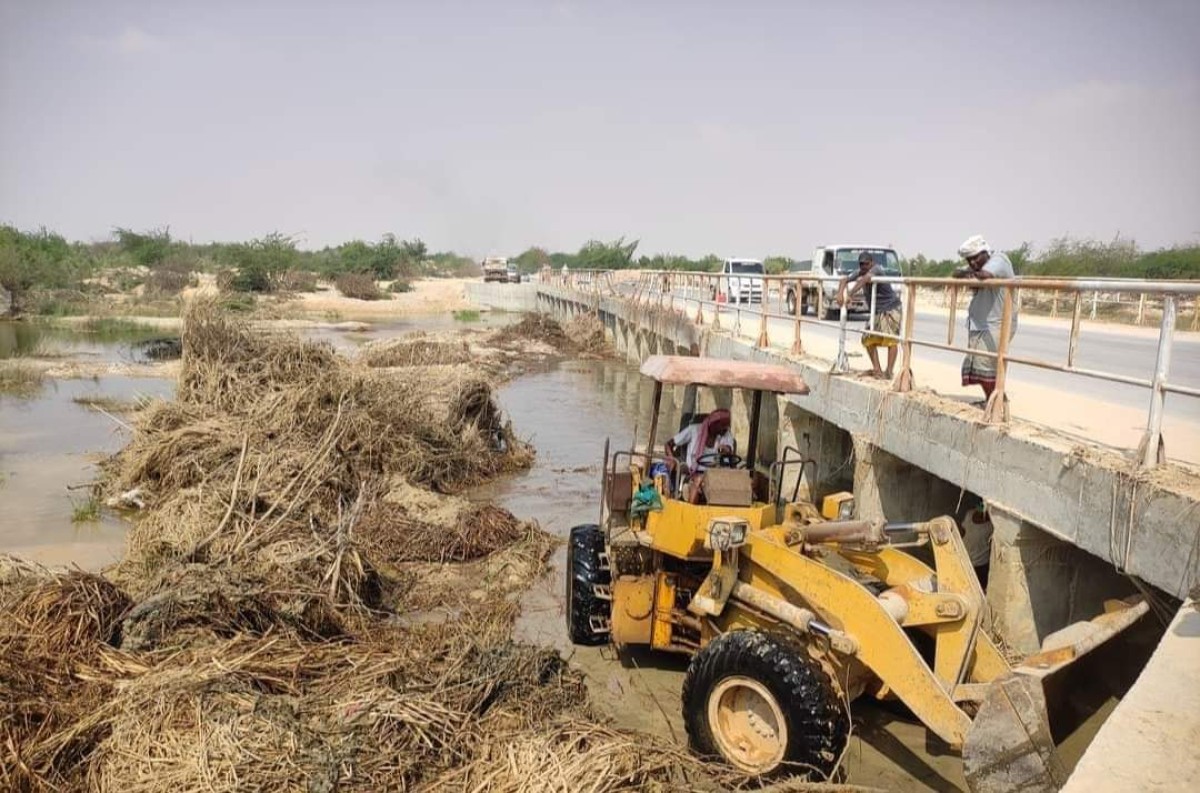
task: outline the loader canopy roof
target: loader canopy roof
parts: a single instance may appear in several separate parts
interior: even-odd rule
[[[640,373],[663,384],[740,388],[792,394],[808,394],[809,389],[802,377],[794,370],[786,366],[711,358],[654,355],[649,357],[641,366]]]

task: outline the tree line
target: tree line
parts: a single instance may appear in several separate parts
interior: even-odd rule
[[[346,274],[364,275],[379,281],[392,281],[396,291],[404,291],[409,280],[421,277],[477,275],[479,266],[469,257],[450,252],[431,252],[420,238],[404,240],[386,233],[377,241],[354,240],[318,250],[302,250],[293,237],[275,232],[249,241],[195,244],[174,237],[168,228],[139,231],[117,227],[109,240],[88,243],[72,242],[46,228],[26,232],[10,225],[0,225],[0,284],[11,298],[10,313],[22,312],[29,297],[42,293],[69,291],[87,294],[114,288],[123,292],[142,285],[148,290],[166,294],[177,293],[201,272],[215,273],[223,289],[251,293],[314,290],[317,278],[332,281]]]
[[[358,239],[318,250],[300,249],[295,238],[275,232],[249,241],[194,244],[174,237],[168,228],[137,231],[119,226],[105,242],[72,242],[46,228],[26,232],[10,225],[0,225],[0,284],[11,296],[13,313],[20,311],[29,296],[63,289],[84,293],[103,288],[96,276],[102,273],[123,292],[143,284],[147,291],[176,294],[200,272],[214,272],[222,288],[242,293],[315,290],[317,279],[335,281],[346,274],[391,283],[394,291],[404,291],[412,278],[445,276],[471,277],[480,274],[478,261],[451,251],[431,252],[420,238],[402,239],[390,233],[372,241]],[[1200,244],[1143,251],[1131,240],[1118,238],[1108,242],[1060,238],[1038,252],[1028,243],[1007,251],[1019,275],[1164,279],[1200,279]],[[589,240],[575,252],[553,251],[534,245],[513,258],[521,272],[533,273],[544,267],[605,270],[627,269],[719,271],[724,258],[713,253],[699,258],[667,253],[638,255],[639,241],[621,237],[611,241]],[[904,263],[905,274],[930,277],[947,276],[962,263],[957,259],[934,259],[917,253]],[[785,273],[794,260],[784,254],[764,258],[767,273]]]

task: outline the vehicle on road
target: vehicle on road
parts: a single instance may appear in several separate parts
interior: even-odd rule
[[[515,262],[508,262],[506,271],[507,275],[507,281],[510,283],[521,283],[521,274]]]
[[[765,269],[762,261],[755,259],[731,258],[724,261],[721,272],[723,277],[719,279],[713,296],[714,300],[723,298],[725,302],[736,303],[762,303],[764,294],[764,281]]]
[[[481,265],[485,282],[499,282],[503,283],[509,281],[509,268],[507,257],[488,257],[483,260]]]
[[[840,313],[836,298],[838,287],[837,278],[851,276],[857,272],[859,253],[868,252],[889,276],[901,276],[900,259],[895,249],[889,246],[869,245],[841,245],[822,245],[815,249],[812,259],[795,263],[795,269],[788,272],[831,276],[829,280],[804,282],[799,298],[801,314],[813,310],[819,318],[836,319]],[[870,311],[870,294],[861,291],[847,306],[848,313],[864,313]],[[795,314],[797,297],[794,283],[785,286],[785,297],[788,313]]]
[[[681,690],[685,725],[692,748],[754,776],[807,771],[824,780],[835,768],[849,739],[851,702],[862,695],[899,701],[954,751],[962,751],[966,780],[973,791],[1056,790],[1064,775],[1052,739],[1044,692],[1073,689],[1057,685],[1074,660],[1125,629],[1149,610],[1142,598],[1106,602],[1104,615],[1051,634],[1041,652],[1013,666],[985,630],[985,599],[958,527],[950,516],[899,525],[858,518],[852,493],[831,493],[818,504],[799,497],[802,473],[818,464],[791,446],[769,464],[759,459],[758,437],[764,395],[806,394],[809,388],[793,367],[707,358],[650,356],[640,373],[656,382],[647,433],[626,450],[604,449],[600,523],[575,526],[569,534],[566,583],[567,633],[577,645],[614,644],[619,652],[638,645],[691,657]],[[656,444],[667,431],[661,406],[664,387],[671,393],[682,387],[680,434],[710,452],[675,459]],[[695,413],[701,395],[713,404],[746,405],[745,445],[716,442],[730,418]],[[918,547],[929,564],[908,552]]]

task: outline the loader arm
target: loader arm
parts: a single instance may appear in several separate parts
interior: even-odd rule
[[[856,657],[903,701],[927,727],[953,747],[961,748],[972,720],[955,704],[951,694],[925,662],[901,627],[870,590],[851,578],[788,547],[773,531],[753,531],[747,539],[740,568],[740,581],[780,596],[793,603],[802,602],[830,623],[851,636],[857,644]]]

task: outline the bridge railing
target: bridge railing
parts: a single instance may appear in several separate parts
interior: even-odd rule
[[[1150,396],[1145,428],[1137,454],[1138,466],[1147,468],[1165,460],[1162,424],[1167,393],[1200,398],[1200,390],[1168,380],[1174,335],[1182,300],[1200,301],[1200,281],[1150,281],[1127,279],[1076,279],[1030,278],[977,280],[948,278],[878,277],[873,282],[891,284],[902,300],[902,320],[899,334],[886,333],[875,327],[876,286],[854,308],[868,313],[867,325],[861,328],[848,325],[849,310],[828,295],[844,277],[803,273],[772,276],[731,275],[682,271],[572,271],[554,274],[553,283],[593,295],[597,301],[604,296],[620,296],[638,306],[685,312],[701,325],[707,321],[720,330],[724,313],[732,316],[734,334],[742,333],[743,311],[758,314],[757,347],[769,346],[768,324],[771,319],[791,321],[791,353],[803,355],[804,325],[836,326],[838,348],[832,367],[833,373],[849,372],[846,347],[848,335],[868,333],[898,342],[901,362],[890,387],[901,393],[913,389],[913,349],[920,347],[980,356],[995,361],[995,387],[984,407],[984,421],[1003,424],[1010,420],[1006,390],[1009,366],[1014,364],[1146,388]],[[1077,365],[1082,320],[1089,300],[1098,293],[1110,296],[1130,296],[1144,314],[1148,295],[1161,310],[1155,366],[1149,379]],[[1009,348],[1023,293],[1050,293],[1056,306],[1063,301],[1072,309],[1068,341],[1062,357],[1055,360],[1011,353]],[[1001,322],[995,352],[956,343],[960,294],[980,289],[1001,290],[1004,294]],[[946,343],[914,337],[918,290],[943,289],[947,294]],[[757,311],[750,309],[750,299],[761,301]],[[836,325],[822,318],[837,316]],[[756,280],[761,289],[751,288]]]

